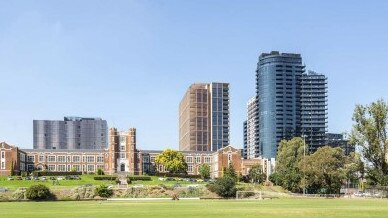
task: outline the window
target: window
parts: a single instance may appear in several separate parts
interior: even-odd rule
[[[95,162],[95,157],[93,156],[87,156],[87,161],[88,163],[92,163]],[[93,171],[94,171],[94,170],[93,169]]]
[[[151,158],[151,163],[154,163],[155,161],[155,157],[153,155]]]
[[[97,169],[101,169],[104,170],[104,165],[97,165]]]
[[[20,161],[25,162],[26,157],[25,154],[21,153],[20,154]]]
[[[39,162],[44,162],[45,160],[44,155],[40,155],[39,158]]]
[[[55,171],[55,165],[48,165],[48,171]]]
[[[93,165],[87,165],[87,171],[90,172],[94,172],[95,170],[95,166]]]
[[[143,159],[143,163],[149,163],[149,156],[144,156]]]
[[[120,146],[120,149],[121,151],[125,151],[125,146]]]
[[[80,172],[81,170],[81,166],[79,165],[73,165],[73,169],[74,168],[76,172]]]
[[[103,163],[104,161],[104,157],[102,156],[98,156],[97,159],[97,163]]]
[[[5,157],[5,152],[3,151],[1,151],[1,158],[4,159]]]
[[[57,162],[63,162],[61,163],[66,162],[65,156],[57,156]]]
[[[56,156],[54,156],[50,155],[49,157],[48,155],[48,162],[55,162],[56,160]]]
[[[66,165],[58,165],[58,170],[59,172],[63,172],[66,171]]]
[[[188,165],[188,172],[193,172],[193,166],[192,165]]]
[[[197,163],[201,163],[201,157],[195,157],[195,162]]]
[[[205,157],[204,160],[205,163],[210,163],[211,161],[211,157]]]
[[[186,162],[189,163],[193,163],[193,157],[186,157]]]
[[[5,169],[5,162],[3,160],[1,163],[1,169]]]
[[[120,153],[120,158],[123,159],[127,158],[126,157],[125,153],[123,152]]]
[[[79,163],[81,159],[80,156],[72,156],[73,162]]]
[[[35,162],[35,156],[31,156],[29,155],[27,156],[28,162]]]
[[[25,171],[25,164],[24,163],[20,163],[20,171]]]

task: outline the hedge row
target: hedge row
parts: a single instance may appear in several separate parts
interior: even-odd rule
[[[140,180],[141,181],[150,181],[153,179],[149,176],[128,176],[127,178],[131,180],[132,181]]]
[[[163,173],[155,173],[155,176],[162,177],[171,177],[186,178],[201,178],[201,176],[199,175],[193,175],[183,174],[179,174]]]
[[[112,181],[117,179],[117,176],[111,176],[107,175],[105,176],[96,176],[95,175],[94,180],[108,180]]]
[[[49,171],[35,171],[33,174],[33,175],[38,176],[63,176],[78,175],[82,175],[82,172],[65,172]]]

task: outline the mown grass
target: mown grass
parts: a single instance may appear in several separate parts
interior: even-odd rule
[[[183,217],[187,218],[194,217],[269,217],[273,218],[282,217],[341,217],[361,218],[370,217],[387,217],[388,211],[388,200],[376,200],[324,199],[273,199],[271,200],[254,201],[218,200],[184,201],[147,201],[125,202],[60,202],[6,202],[0,203],[1,213],[2,217],[54,217],[58,218],[63,217],[155,217],[161,218],[166,217]]]

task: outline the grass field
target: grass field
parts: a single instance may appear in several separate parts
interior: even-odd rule
[[[366,200],[362,199],[358,200],[342,199],[274,199],[272,200],[255,201],[215,200],[187,201],[148,201],[126,202],[50,202],[6,202],[0,203],[1,217],[55,217],[57,218],[64,217],[152,217],[156,218],[167,217],[182,217],[186,218],[195,217],[220,217],[224,218],[229,217],[269,217],[273,218],[280,217],[349,217],[353,218],[378,217],[388,217],[388,200]]]

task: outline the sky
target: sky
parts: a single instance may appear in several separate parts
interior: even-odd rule
[[[109,126],[124,130],[133,127],[137,128],[138,149],[151,149],[178,148],[178,105],[189,85],[196,82],[230,82],[231,145],[242,148],[243,142],[243,122],[246,118],[246,103],[255,93],[255,71],[259,53],[275,50],[290,53],[301,53],[306,68],[328,76],[329,132],[347,132],[351,130],[353,109],[356,104],[368,104],[380,98],[388,99],[388,1],[248,1],[202,0],[190,1],[172,0],[78,1],[74,0],[52,1],[0,1],[0,140],[25,148],[33,148],[32,119],[62,120],[64,116],[100,117],[107,120]]]

